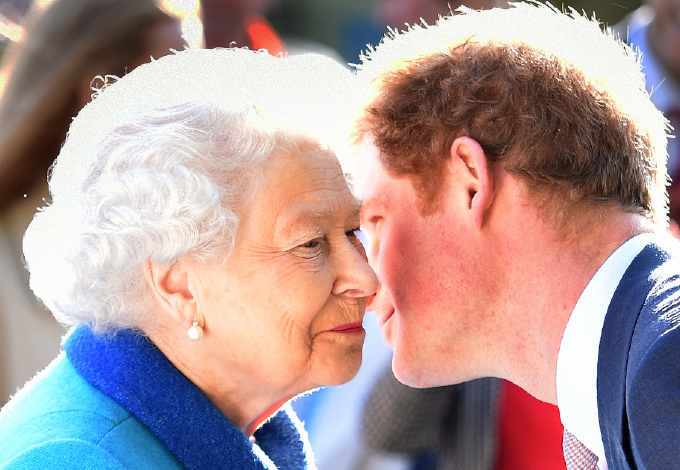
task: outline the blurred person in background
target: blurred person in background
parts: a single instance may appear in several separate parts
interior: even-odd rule
[[[413,388],[400,383],[395,377],[390,367],[386,367],[365,401],[362,416],[361,433],[373,454],[373,460],[390,455],[401,455],[408,458],[408,465],[401,467],[413,470],[564,470],[566,466],[562,451],[562,427],[557,407],[537,400],[512,383],[497,378],[483,378],[455,385],[423,389]]]
[[[277,0],[200,0],[200,19],[203,31],[203,44],[206,48],[225,47],[247,47],[252,50],[266,50],[272,55],[297,55],[303,53],[316,53],[324,55],[342,63],[342,57],[333,48],[311,39],[289,34],[284,36],[271,24],[267,17],[273,7],[277,6]]]
[[[9,18],[3,13],[2,8],[0,8],[0,61],[2,58],[3,53],[12,41],[14,39],[18,40],[21,30],[21,29],[14,21]]]
[[[622,39],[641,52],[643,71],[646,81],[646,87],[654,104],[669,120],[673,128],[668,143],[668,160],[667,167],[671,183],[668,189],[671,224],[671,233],[680,239],[680,230],[677,225],[680,218],[680,144],[677,131],[680,126],[680,0],[647,0],[642,6],[630,14],[614,27]]]
[[[269,6],[270,0],[200,0],[200,17],[203,29],[205,48],[226,47],[247,47],[253,50],[265,49],[272,55],[277,55],[285,52],[286,48],[283,41],[277,32],[264,15]]]
[[[428,24],[434,24],[440,16],[444,16],[449,14],[460,6],[463,6],[474,9],[486,9],[501,5],[501,0],[456,0],[451,2],[444,0],[375,0],[375,5],[374,10],[377,23],[400,30],[404,29],[406,24],[410,25],[421,23],[421,20]]]
[[[48,198],[47,183],[48,170],[58,153],[73,117],[91,98],[93,77],[121,76],[153,57],[157,58],[184,47],[179,22],[159,8],[155,0],[57,0],[33,5],[26,18],[24,37],[4,53],[2,66],[3,90],[0,100],[0,261],[0,402],[4,403],[11,394],[38,370],[47,365],[57,353],[64,330],[35,299],[28,288],[28,273],[24,270],[21,252],[21,238],[37,207]]]
[[[350,63],[357,63],[360,55],[368,47],[377,45],[386,33],[387,28],[398,30],[403,30],[409,25],[419,24],[422,20],[428,24],[434,24],[440,16],[447,15],[460,6],[464,6],[474,9],[486,9],[498,6],[507,6],[507,0],[456,0],[452,2],[445,0],[374,0],[371,18],[354,18],[343,26],[343,54]]]

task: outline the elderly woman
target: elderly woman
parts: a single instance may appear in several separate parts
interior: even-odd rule
[[[358,238],[359,206],[351,195],[333,149],[342,151],[332,132],[344,129],[345,102],[352,96],[352,73],[320,56],[278,58],[246,49],[187,50],[140,67],[103,90],[75,119],[50,178],[51,204],[39,211],[25,234],[24,249],[34,291],[60,322],[73,327],[64,342],[64,353],[13,397],[0,414],[0,468],[169,469],[292,469],[315,468],[307,440],[286,401],[308,390],[349,381],[360,368],[365,304],[378,285]]]

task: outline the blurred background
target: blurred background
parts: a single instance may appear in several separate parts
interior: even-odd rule
[[[454,10],[461,1],[394,0],[274,0],[269,13],[272,22],[283,35],[306,37],[327,45],[340,52],[345,60],[354,61],[359,51],[366,47],[363,40],[380,38],[384,32],[383,24],[387,18],[391,19],[388,25],[400,28],[416,14],[432,21],[433,4],[443,4],[445,12],[447,2]],[[590,16],[594,13],[604,23],[613,25],[640,5],[639,0],[573,0],[562,5],[573,7],[579,11],[583,10]],[[490,1],[463,2],[472,7],[488,5]],[[434,10],[442,11],[441,7],[435,6]],[[558,2],[550,2],[559,7]]]
[[[430,9],[426,4],[433,3],[427,0],[254,0],[250,3],[259,3],[258,7],[283,38],[293,38],[319,44],[338,52],[344,60],[350,62],[355,60],[367,41],[377,41],[382,36],[384,19],[379,18],[380,10],[393,10],[391,14],[384,15],[398,20],[400,13],[407,22],[410,13],[408,4],[413,4],[421,16],[427,16]],[[584,11],[590,16],[594,15],[605,24],[614,25],[640,5],[640,0],[572,0],[566,3],[552,2],[557,6],[572,7],[579,11]],[[18,22],[31,6],[32,0],[0,0],[0,35],[3,47],[9,39],[18,38],[21,31],[7,24],[7,19]],[[167,8],[186,19],[185,28],[185,37],[190,44],[195,45],[200,41],[198,17],[198,0],[167,0],[162,2]],[[446,1],[434,2],[444,5],[442,11],[446,11]],[[401,27],[403,22],[390,24],[395,27]],[[454,9],[458,5],[454,2],[449,2]]]
[[[91,98],[93,76],[120,75],[149,59],[168,53],[168,48],[238,46],[293,54],[310,51],[324,53],[345,64],[357,63],[361,52],[378,43],[389,26],[400,30],[422,18],[429,24],[461,4],[437,0],[0,0],[0,405],[58,354],[61,336],[66,332],[32,296],[21,257],[21,237],[35,210],[47,200],[46,173],[64,138],[71,119]],[[399,385],[390,373],[391,351],[381,340],[374,314],[368,312],[364,324],[367,332],[363,365],[357,377],[346,385],[322,390],[296,400],[294,406],[309,433],[319,470],[535,470],[564,470],[561,448],[561,426],[556,408],[536,401],[520,390],[495,379],[422,392]],[[640,0],[572,0],[557,7],[571,7],[610,26],[618,25],[622,37],[649,20],[649,10],[642,9]],[[648,0],[663,17],[680,24],[680,0]],[[669,62],[680,63],[675,43],[663,35],[671,26],[658,33],[659,43],[668,47]],[[501,0],[467,0],[463,3],[472,8],[505,7]],[[538,456],[531,465],[523,455],[509,455],[506,450],[528,449]],[[680,64],[673,75],[666,83],[680,82]]]

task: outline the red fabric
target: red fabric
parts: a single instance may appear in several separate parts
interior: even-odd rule
[[[498,456],[495,470],[566,470],[566,465],[562,448],[562,443],[564,431],[557,407],[540,401],[534,398],[517,386],[505,380],[502,387],[499,413],[499,423]]]
[[[285,53],[285,48],[283,42],[277,33],[268,21],[264,17],[257,15],[252,15],[246,19],[244,26],[250,38],[252,49],[255,50],[266,49],[272,55],[276,55]]]

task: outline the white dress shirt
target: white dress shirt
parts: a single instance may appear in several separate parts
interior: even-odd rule
[[[606,469],[605,453],[599,423],[597,404],[597,366],[600,338],[605,316],[614,293],[623,275],[632,261],[656,235],[650,234],[640,234],[628,240],[613,253],[599,269],[581,294],[568,321],[559,349],[556,378],[558,407],[563,426],[599,458],[598,466],[602,469]]]

